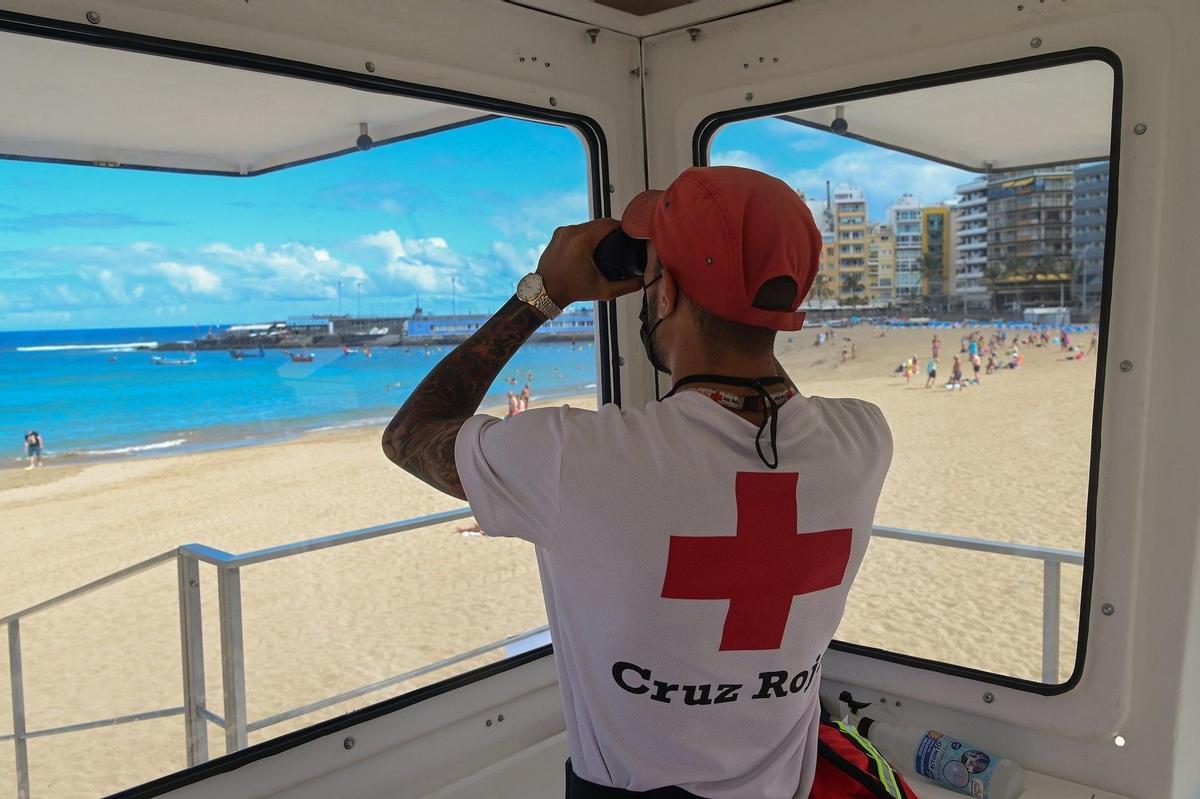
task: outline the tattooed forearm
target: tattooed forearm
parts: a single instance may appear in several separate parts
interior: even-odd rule
[[[491,384],[515,352],[545,320],[543,314],[514,296],[486,323],[442,360],[426,377],[399,410],[383,434],[382,443],[384,452],[391,461],[437,489],[461,499],[466,499],[457,471],[454,458],[455,439],[464,421],[475,413]]]

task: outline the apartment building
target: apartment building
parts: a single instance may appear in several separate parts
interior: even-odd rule
[[[956,304],[967,310],[974,308],[987,308],[991,306],[990,289],[987,282],[986,271],[988,260],[988,184],[985,176],[977,180],[956,187],[958,201],[953,211],[955,252],[953,264],[953,287],[951,292]]]
[[[1077,166],[1074,171],[1073,226],[1073,257],[1076,268],[1073,276],[1072,295],[1075,306],[1086,316],[1099,310],[1104,274],[1104,252],[1107,223],[1109,164],[1106,162]]]
[[[895,263],[894,297],[897,302],[904,302],[919,299],[923,293],[921,265],[922,241],[922,224],[920,202],[912,194],[902,194],[887,211],[888,224],[892,231],[894,239]]]

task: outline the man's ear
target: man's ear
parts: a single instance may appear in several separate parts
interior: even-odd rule
[[[666,318],[678,307],[679,295],[678,287],[670,271],[664,268],[662,271],[661,286],[658,293],[657,308],[659,318]]]

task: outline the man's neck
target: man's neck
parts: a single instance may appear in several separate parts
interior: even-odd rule
[[[761,358],[745,359],[724,359],[698,358],[690,362],[684,358],[682,363],[673,364],[671,378],[674,384],[685,378],[698,375],[711,375],[727,377],[755,379],[777,375],[773,354]],[[753,388],[721,384],[719,381],[711,381],[712,386],[720,387],[733,393],[754,393]],[[707,381],[695,385],[710,385]]]

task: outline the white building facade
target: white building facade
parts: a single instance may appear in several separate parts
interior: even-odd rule
[[[888,221],[894,235],[895,251],[895,299],[900,302],[920,298],[922,294],[922,274],[920,260],[922,249],[922,228],[921,209],[919,201],[912,194],[903,194],[888,210]]]
[[[990,292],[985,276],[988,259],[987,247],[988,217],[987,179],[981,178],[975,181],[957,187],[958,200],[953,212],[956,225],[954,236],[955,250],[953,299],[965,308],[990,308]]]

